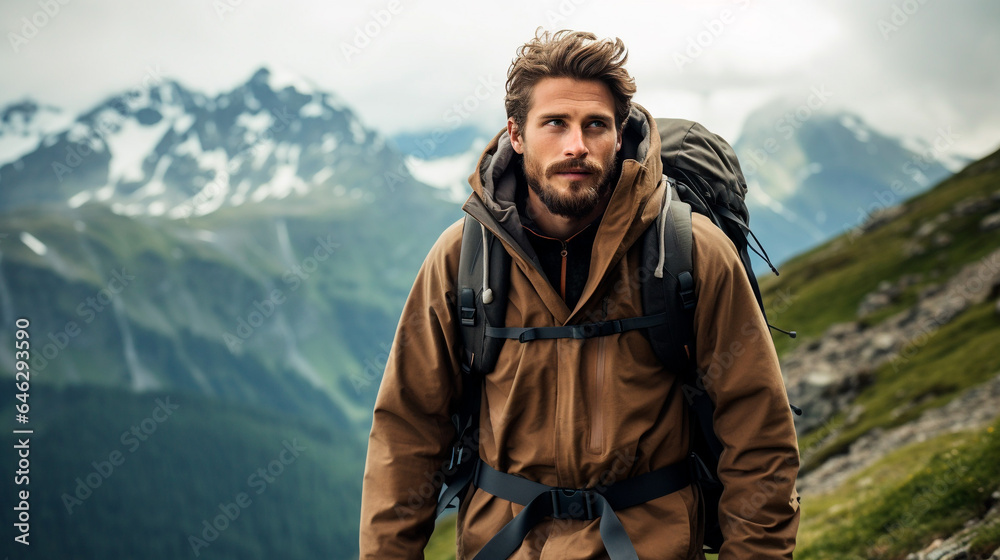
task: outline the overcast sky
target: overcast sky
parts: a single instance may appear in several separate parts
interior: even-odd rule
[[[0,106],[28,97],[78,112],[144,82],[152,74],[176,79],[189,88],[215,94],[243,83],[262,64],[295,72],[341,97],[368,125],[388,134],[473,124],[491,131],[503,126],[503,82],[514,51],[540,27],[591,30],[601,36],[621,36],[630,50],[629,68],[638,83],[636,100],[656,115],[692,118],[734,141],[748,112],[779,95],[796,104],[808,104],[813,91],[826,90],[824,108],[849,108],[886,134],[934,139],[946,133],[954,138],[953,151],[979,157],[1000,147],[1000,2],[993,0],[853,0],[796,2],[755,0],[681,0],[615,3],[581,0],[487,3],[402,0],[380,0],[337,3],[315,0],[177,0],[163,1],[5,0],[0,4],[0,24],[7,39],[0,51]]]

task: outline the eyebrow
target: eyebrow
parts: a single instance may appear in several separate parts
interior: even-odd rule
[[[554,113],[550,114],[541,115],[537,118],[541,120],[562,119],[566,119],[570,118],[570,115],[565,113]],[[585,120],[598,120],[609,121],[613,119],[613,116],[602,114],[590,114],[585,116]]]

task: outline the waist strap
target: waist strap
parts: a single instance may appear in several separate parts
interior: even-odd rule
[[[689,462],[683,461],[634,477],[616,482],[610,486],[579,489],[553,487],[493,469],[483,461],[479,461],[473,483],[479,488],[500,498],[526,507],[482,548],[473,560],[489,560],[506,559],[517,550],[532,528],[545,518],[588,520],[600,518],[600,535],[611,560],[639,560],[636,552],[615,511],[631,507],[669,494],[692,484]]]

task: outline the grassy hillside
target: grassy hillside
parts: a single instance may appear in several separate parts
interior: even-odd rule
[[[35,368],[47,384],[88,383],[106,386],[189,391],[237,402],[365,426],[382,369],[368,364],[384,364],[384,346],[390,342],[402,304],[422,257],[442,228],[459,214],[455,206],[427,200],[421,219],[391,220],[376,228],[371,217],[382,212],[382,206],[340,199],[258,215],[259,207],[235,208],[188,222],[123,217],[95,204],[75,209],[47,207],[23,210],[0,221],[0,316],[11,319],[0,325],[0,336],[8,336],[13,316],[28,317],[41,345],[33,355]],[[44,243],[45,253],[38,255],[20,240],[23,231]],[[0,365],[12,366],[12,357],[0,348]]]
[[[87,387],[48,389],[38,386],[31,393],[30,482],[25,488],[30,490],[30,548],[13,547],[13,510],[6,506],[0,514],[4,547],[12,558],[131,558],[308,559],[321,557],[348,559],[356,556],[363,450],[354,436],[327,425],[311,424],[295,417],[230,406],[185,393],[134,393],[113,388]],[[2,487],[3,504],[14,504],[14,461],[4,461],[0,469],[7,483]],[[15,443],[10,431],[0,435],[0,445],[9,450]],[[15,416],[10,404],[0,409],[4,419]],[[5,390],[4,403],[15,402]],[[206,529],[206,520],[215,530]]]

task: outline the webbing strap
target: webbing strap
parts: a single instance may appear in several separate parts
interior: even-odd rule
[[[634,506],[661,497],[688,486],[692,480],[689,463],[684,461],[634,477],[616,482],[609,486],[584,489],[557,488],[498,471],[481,461],[475,473],[474,484],[481,489],[500,498],[526,507],[482,548],[474,560],[504,560],[516,551],[533,527],[545,518],[591,520],[600,518],[600,531],[605,548],[612,560],[639,560],[635,550],[615,511]]]
[[[584,339],[621,333],[630,330],[648,328],[664,324],[669,320],[668,313],[664,312],[652,315],[582,324],[550,327],[509,327],[505,328],[486,326],[485,333],[487,337],[510,339],[518,339],[521,343],[539,339],[558,339],[563,338]]]

